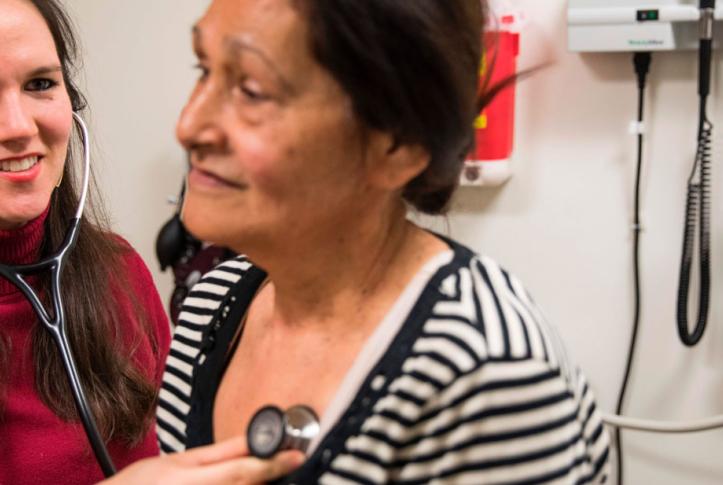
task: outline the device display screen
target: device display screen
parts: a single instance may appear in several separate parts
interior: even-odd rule
[[[643,22],[644,21],[655,21],[659,20],[659,10],[655,9],[645,9],[643,10],[637,10],[637,21]]]

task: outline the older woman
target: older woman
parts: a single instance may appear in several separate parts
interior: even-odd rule
[[[73,80],[76,42],[69,21],[59,3],[53,0],[3,0],[0,4],[0,263],[13,265],[34,263],[56,250],[77,207],[79,195],[73,182],[79,177],[78,134],[73,131],[73,112],[82,112],[85,103]],[[97,213],[98,205],[93,203],[81,221],[78,243],[70,254],[62,282],[67,327],[80,378],[102,436],[109,444],[109,453],[118,467],[158,453],[152,417],[170,337],[168,322],[147,268],[127,243],[111,233]],[[96,482],[104,476],[94,459],[82,429],[59,354],[49,332],[41,326],[31,306],[19,289],[0,277],[0,483],[17,485],[45,483],[77,485]],[[42,295],[50,292],[51,278],[41,274],[28,280]]]
[[[604,481],[609,443],[585,379],[567,360],[557,338],[519,281],[492,261],[406,220],[407,206],[432,215],[444,211],[455,188],[475,119],[483,10],[477,0],[427,0],[395,2],[379,0],[215,0],[193,31],[193,44],[199,63],[200,77],[178,124],[178,137],[190,154],[191,163],[183,222],[196,236],[246,254],[209,272],[187,297],[168,360],[157,416],[162,450],[176,452],[242,436],[255,412],[265,405],[309,405],[321,418],[321,432],[308,451],[305,463],[285,479],[285,483],[583,483]],[[224,463],[243,483],[272,479],[299,464],[292,454],[266,463],[248,459],[224,462],[225,457],[244,454],[244,443],[234,441],[165,460],[165,472],[180,466],[195,472],[210,462]]]

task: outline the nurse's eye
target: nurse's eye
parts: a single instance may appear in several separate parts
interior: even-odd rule
[[[198,73],[198,81],[205,81],[209,74],[209,69],[202,64],[198,63],[193,66],[194,68]]]
[[[33,92],[38,92],[47,91],[57,86],[58,86],[58,82],[51,79],[43,78],[38,78],[30,81],[25,85],[25,90]]]

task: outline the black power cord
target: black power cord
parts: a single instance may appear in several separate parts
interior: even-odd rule
[[[651,62],[651,52],[636,52],[633,57],[633,62],[637,79],[638,90],[637,135],[637,155],[633,218],[633,261],[634,283],[634,313],[632,334],[628,352],[624,375],[615,413],[621,415],[623,411],[624,400],[631,371],[639,327],[641,308],[641,295],[639,254],[641,226],[640,219],[640,187],[643,153],[643,135],[642,124],[644,116],[644,105],[646,81]],[[623,485],[623,461],[621,429],[617,429],[615,433],[617,469],[617,485]]]
[[[710,87],[712,52],[712,41],[715,0],[700,0],[701,20],[701,35],[699,53],[699,85],[698,90],[700,101],[696,157],[688,182],[685,221],[679,280],[677,307],[677,326],[680,339],[687,346],[694,346],[700,341],[706,328],[710,301],[710,199],[712,124],[707,117],[706,108]],[[699,276],[700,282],[697,320],[692,333],[688,325],[688,304],[691,270],[697,225],[699,228]]]
[[[713,23],[715,0],[700,0],[701,20],[701,35],[699,55],[699,82],[700,110],[698,132],[698,143],[695,162],[688,180],[688,191],[686,205],[686,215],[681,262],[677,308],[677,323],[679,336],[685,345],[692,346],[699,342],[706,327],[710,297],[710,186],[712,133],[713,127],[706,114],[707,99],[710,89]],[[640,321],[641,301],[639,252],[640,240],[640,184],[643,149],[643,134],[642,125],[644,110],[644,94],[651,58],[650,52],[636,52],[633,59],[639,90],[638,111],[638,138],[634,204],[633,242],[634,300],[634,315],[632,332],[625,370],[615,414],[622,415],[635,350]],[[700,266],[700,287],[698,320],[692,333],[688,327],[688,296],[693,249],[697,223],[700,224],[699,242]],[[618,485],[623,485],[623,458],[621,428],[615,432]]]

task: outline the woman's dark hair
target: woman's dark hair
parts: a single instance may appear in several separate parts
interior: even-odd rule
[[[149,330],[136,296],[131,293],[123,256],[130,250],[127,245],[108,231],[107,219],[100,203],[90,203],[91,199],[99,201],[98,193],[94,190],[81,222],[78,240],[70,255],[62,277],[62,288],[69,339],[84,388],[97,424],[105,440],[117,439],[129,445],[137,444],[145,437],[151,423],[156,399],[156,385],[131,359],[142,335],[127,335],[129,319],[135,317],[155,348],[155,336]],[[59,353],[49,333],[37,323],[32,332],[32,346],[37,390],[43,402],[61,418],[68,421],[77,421],[78,417]],[[41,251],[43,257],[55,251],[64,238],[68,222],[74,215],[78,202],[77,183],[79,176],[75,162],[81,153],[77,138],[69,149],[60,186],[52,193]],[[52,35],[61,64],[65,83],[74,112],[85,108],[85,100],[72,78],[76,65],[78,47],[69,18],[57,0],[28,0],[43,17]],[[136,315],[123,315],[115,295],[127,296],[129,306]],[[49,278],[39,283],[42,294],[49,294]]]
[[[421,145],[429,152],[431,160],[428,168],[409,183],[402,194],[409,204],[423,212],[435,214],[445,210],[457,185],[464,159],[472,145],[474,120],[482,106],[478,105],[478,93],[482,32],[486,12],[485,1],[473,0],[295,0],[308,20],[312,52],[323,67],[328,70],[351,98],[357,116],[364,127],[391,133],[398,145],[409,144]]]

